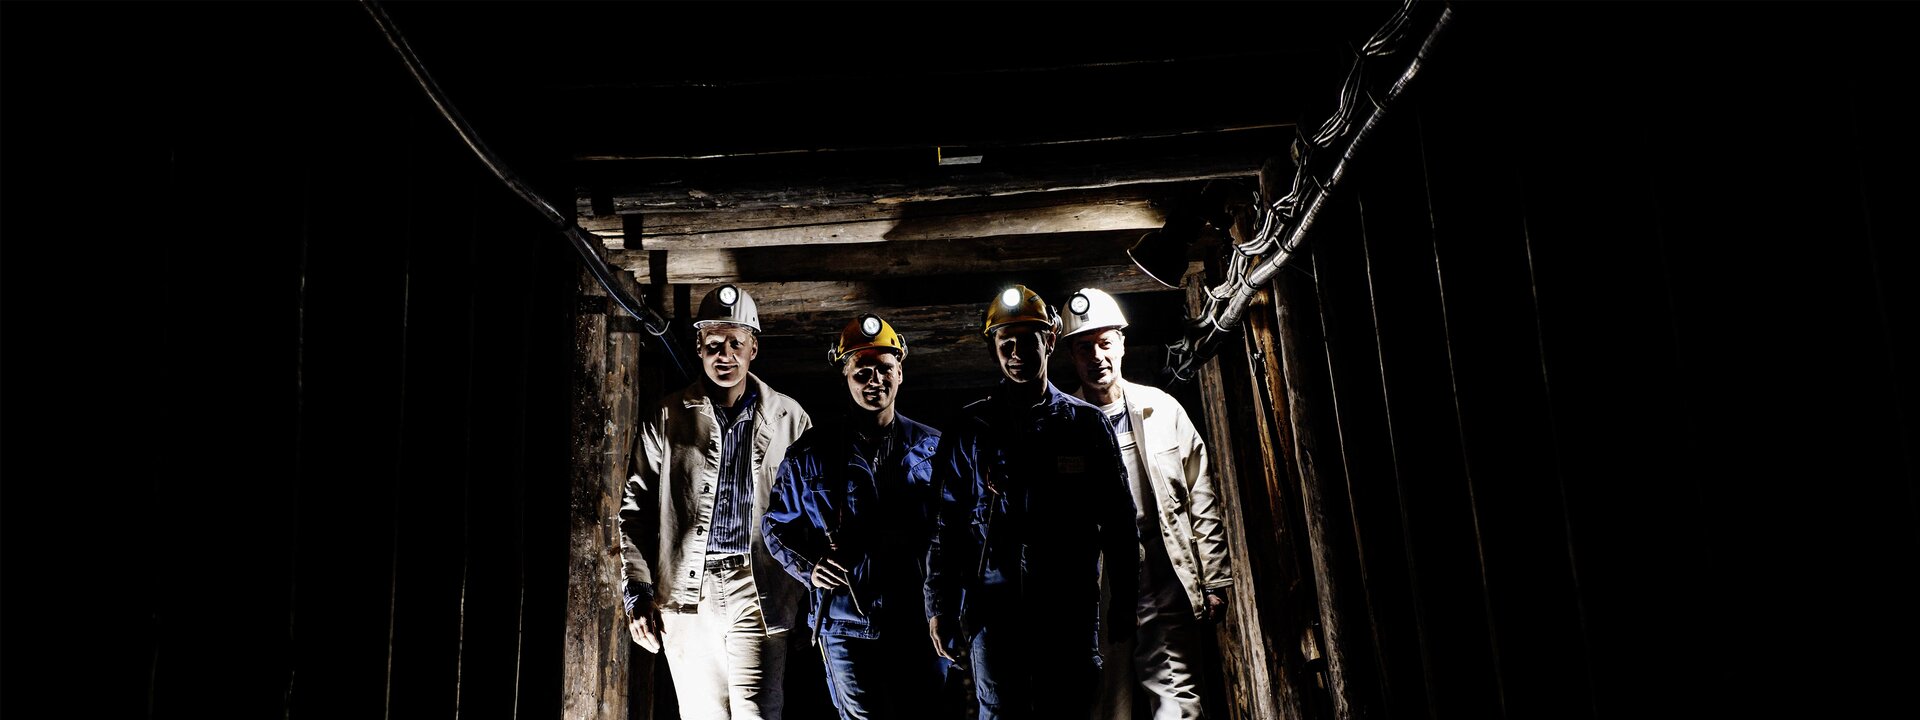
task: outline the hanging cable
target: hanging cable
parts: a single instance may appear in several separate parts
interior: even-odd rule
[[[1422,67],[1452,17],[1450,7],[1445,7],[1402,73],[1378,100],[1363,93],[1368,62],[1395,54],[1405,37],[1415,0],[1407,0],[1355,53],[1355,63],[1340,86],[1338,106],[1311,136],[1297,136],[1289,151],[1296,169],[1289,192],[1267,204],[1255,199],[1255,230],[1245,242],[1233,245],[1223,283],[1210,288],[1199,314],[1190,323],[1185,337],[1167,346],[1167,366],[1162,374],[1170,384],[1191,382],[1200,367],[1217,353],[1220,342],[1236,329],[1254,295],[1297,255],[1328,197],[1340,185],[1355,154]],[[1328,163],[1317,158],[1350,136],[1324,177],[1313,170]],[[1372,110],[1356,128],[1352,120],[1362,96],[1372,101]]]
[[[595,247],[595,242],[569,215],[561,212],[534,191],[500,161],[499,157],[487,146],[448,99],[377,0],[362,0],[362,5],[379,25],[386,39],[400,56],[412,75],[438,111],[452,126],[461,139],[489,171],[513,193],[540,213],[547,223],[567,238],[589,271],[621,308],[637,320],[644,331],[656,338],[656,344],[683,382],[689,381],[693,375],[668,334],[668,323],[615,281],[615,273]]]

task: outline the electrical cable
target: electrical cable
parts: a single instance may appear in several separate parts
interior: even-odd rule
[[[658,339],[657,344],[683,383],[693,376],[669,335],[667,323],[615,280],[614,271],[595,248],[594,240],[569,216],[562,213],[533,190],[501,162],[499,158],[481,139],[442,91],[387,13],[377,0],[362,0],[362,4],[380,27],[386,39],[399,55],[418,84],[441,115],[488,170],[514,194],[533,208],[555,229],[566,237],[589,271],[620,307],[636,319],[644,331]]]
[[[1189,322],[1186,336],[1167,346],[1168,365],[1162,374],[1171,385],[1192,381],[1199,367],[1214,356],[1223,337],[1235,331],[1253,296],[1296,256],[1330,194],[1341,184],[1356,152],[1419,71],[1453,16],[1451,8],[1445,6],[1405,69],[1380,98],[1364,92],[1367,61],[1395,55],[1406,36],[1412,9],[1419,0],[1407,0],[1355,53],[1355,62],[1340,86],[1338,105],[1311,137],[1297,135],[1290,151],[1296,170],[1288,193],[1269,203],[1253,202],[1256,229],[1247,241],[1232,245],[1224,281],[1206,290],[1207,298],[1197,317]],[[1351,135],[1324,175],[1313,170],[1321,150],[1331,150],[1335,142]],[[1362,96],[1373,105],[1365,120],[1356,126],[1352,119]],[[1257,267],[1252,267],[1255,256],[1262,258]]]

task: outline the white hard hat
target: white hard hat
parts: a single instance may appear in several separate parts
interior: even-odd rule
[[[1128,324],[1115,299],[1107,293],[1098,289],[1084,288],[1070,297],[1061,315],[1063,339],[1087,331],[1108,328],[1125,328]]]
[[[761,330],[758,320],[756,304],[746,291],[728,283],[705,294],[692,326],[699,328],[710,324],[727,323],[746,326],[758,334]]]

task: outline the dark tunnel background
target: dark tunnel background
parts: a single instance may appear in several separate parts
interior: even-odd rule
[[[1911,5],[1887,3],[1458,4],[1456,26],[1409,98],[1382,127],[1314,235],[1310,260],[1284,276],[1322,434],[1367,593],[1360,597],[1369,718],[1892,715],[1915,705],[1916,584],[1914,222]],[[8,4],[0,5],[5,339],[4,714],[26,716],[49,705],[101,717],[554,717],[561,714],[570,402],[577,262],[563,242],[485,172],[429,108],[357,4]],[[460,99],[527,177],[565,198],[567,159],[541,140],[566,131],[565,102],[504,93]],[[714,13],[668,5],[658,17],[779,56],[852,26],[836,13]],[[907,387],[906,410],[936,420],[975,390]],[[1177,26],[1212,28],[1253,5],[1154,6],[1157,13],[1216,13]],[[1059,42],[1093,43],[1124,28],[1060,19]],[[517,52],[513,27],[477,24],[471,32]],[[940,7],[1012,13],[1006,5]]]

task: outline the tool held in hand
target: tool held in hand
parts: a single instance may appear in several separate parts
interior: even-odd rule
[[[828,612],[828,603],[832,592],[832,588],[819,588],[817,595],[815,613],[816,617],[813,630],[814,644],[819,645],[825,618]],[[828,559],[838,552],[838,545],[834,538],[834,533],[830,530],[825,532],[827,538],[828,550],[827,556],[820,561],[823,566]]]
[[[994,465],[987,465],[983,483],[990,496],[987,500],[986,516],[983,528],[979,554],[971,583],[979,588],[984,582],[984,576],[991,546],[993,528],[1000,491],[994,481]],[[966,670],[967,660],[966,653],[970,649],[973,633],[966,623],[968,594],[963,594],[957,620],[959,628],[954,650],[955,659],[954,666]]]

